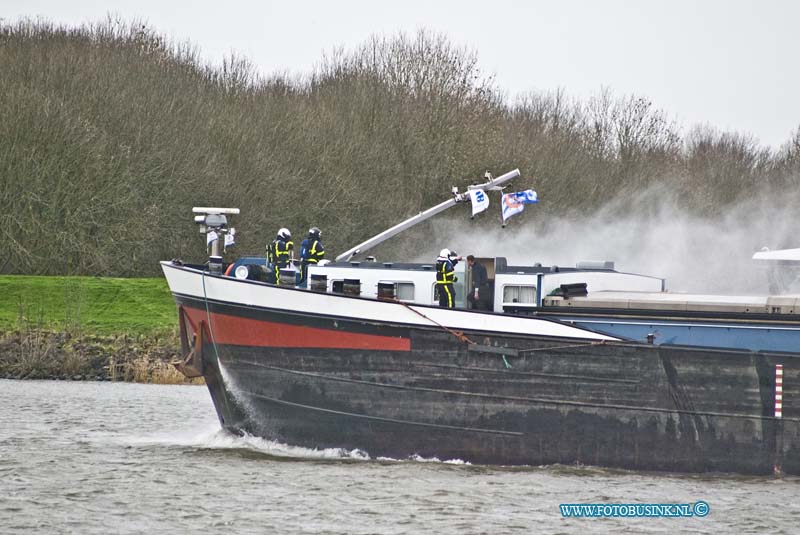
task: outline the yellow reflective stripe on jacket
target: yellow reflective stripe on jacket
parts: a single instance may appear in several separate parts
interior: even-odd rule
[[[454,267],[450,271],[446,271],[447,267],[447,262],[441,262],[438,270],[437,268],[437,284],[450,284],[454,283],[455,273]]]
[[[321,242],[318,240],[313,240],[310,248],[308,251],[308,257],[305,261],[308,263],[317,263],[324,257],[325,251],[323,250],[319,251],[316,247],[321,246]]]
[[[279,256],[285,255],[288,256],[290,250],[293,246],[293,243],[291,241],[287,242],[281,242],[277,242],[275,247],[276,255]],[[281,243],[283,243],[283,247],[281,249]]]
[[[274,265],[276,272],[276,276],[278,276],[278,268],[282,268],[288,265],[290,257],[289,252],[293,248],[293,244],[291,241],[283,242],[279,240],[275,240],[270,245],[270,249],[268,250],[273,256],[267,259]]]

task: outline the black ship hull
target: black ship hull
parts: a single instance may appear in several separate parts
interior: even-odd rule
[[[196,332],[196,365],[204,376],[223,427],[235,433],[244,433],[302,447],[359,449],[374,457],[460,459],[468,462],[510,465],[582,464],[644,470],[769,474],[776,470],[800,475],[800,406],[797,402],[798,356],[791,354],[770,354],[676,346],[655,346],[630,342],[452,328],[431,321],[415,324],[344,317],[322,307],[318,312],[227,301],[173,290],[188,334]],[[775,366],[781,364],[784,371],[783,418],[775,418]],[[281,299],[302,290],[284,290],[280,295]]]

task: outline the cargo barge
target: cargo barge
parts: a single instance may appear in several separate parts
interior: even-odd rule
[[[359,449],[374,457],[406,458],[413,455],[502,465],[584,464],[642,470],[759,474],[780,473],[800,474],[800,406],[799,397],[800,354],[794,352],[650,343],[540,315],[538,310],[523,310],[522,297],[546,292],[541,282],[535,289],[499,285],[505,269],[493,272],[495,294],[517,308],[498,310],[445,309],[432,305],[431,268],[425,265],[338,262],[311,269],[312,288],[268,284],[244,272],[244,277],[227,276],[218,253],[205,265],[191,265],[173,261],[160,264],[178,305],[184,355],[176,366],[188,376],[204,376],[223,428],[235,433],[244,433],[303,447]],[[639,291],[659,291],[664,281],[630,274],[619,274],[603,265],[557,271],[564,276],[596,277]],[[207,217],[203,221],[224,232],[224,218]],[[562,279],[568,294],[576,288]],[[399,275],[388,279],[385,270]]]

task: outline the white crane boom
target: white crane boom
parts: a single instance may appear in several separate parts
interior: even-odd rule
[[[348,261],[358,254],[362,253],[403,231],[459,203],[469,200],[469,194],[459,194],[454,187],[452,198],[422,212],[380,233],[348,250],[336,257],[336,261]],[[502,185],[519,176],[519,169],[515,169],[496,178],[489,176],[489,180],[482,184],[468,186],[468,190],[492,190],[501,189]]]

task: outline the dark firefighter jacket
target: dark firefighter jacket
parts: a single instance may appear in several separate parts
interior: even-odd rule
[[[306,264],[316,264],[323,259],[325,253],[323,245],[319,239],[311,238],[305,238],[301,244],[301,251],[300,255],[301,263]]]
[[[455,272],[455,266],[458,261],[443,257],[438,257],[436,267],[436,284],[451,284],[456,281]]]
[[[284,268],[289,264],[290,256],[290,252],[293,248],[293,242],[284,240],[279,238],[277,238],[267,246],[267,260],[273,267]]]

